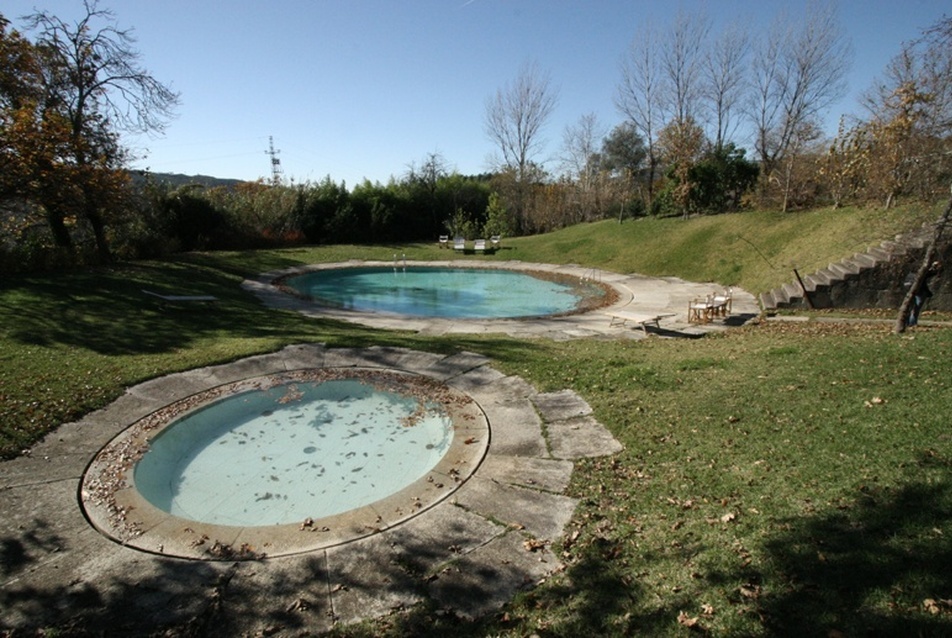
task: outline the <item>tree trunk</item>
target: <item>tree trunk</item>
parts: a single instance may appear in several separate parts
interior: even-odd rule
[[[98,256],[102,263],[112,263],[113,259],[106,235],[104,222],[98,211],[91,211],[86,214],[94,233]]]
[[[910,311],[916,292],[922,284],[926,277],[935,255],[942,235],[952,213],[952,194],[941,218],[936,223],[934,232],[922,261],[914,279],[901,304],[893,333],[900,334],[905,331]]]
[[[69,230],[64,221],[64,216],[46,206],[47,210],[46,218],[55,244],[58,248],[63,248],[69,251],[73,251],[73,241]]]

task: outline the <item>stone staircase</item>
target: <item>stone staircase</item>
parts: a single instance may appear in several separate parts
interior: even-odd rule
[[[893,240],[887,240],[862,252],[829,265],[813,273],[802,275],[803,288],[798,281],[783,284],[781,287],[760,294],[758,300],[764,312],[787,308],[809,307],[804,298],[804,287],[809,295],[814,308],[832,307],[831,298],[831,291],[838,286],[846,285],[866,271],[908,256],[910,252],[922,250],[929,242],[934,228],[933,224],[924,224],[921,229],[904,235],[899,235]]]

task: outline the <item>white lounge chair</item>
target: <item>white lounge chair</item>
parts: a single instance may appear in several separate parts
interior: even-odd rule
[[[474,245],[474,251],[479,252],[485,253],[486,249],[486,239],[476,239]]]
[[[490,242],[494,250],[498,248],[501,241],[501,236],[499,235],[494,235],[490,237]]]
[[[462,237],[455,237],[454,242],[454,250],[462,252],[465,251],[465,239]]]
[[[448,247],[448,243],[449,239],[448,235],[440,235],[439,238],[439,245],[440,249]]]

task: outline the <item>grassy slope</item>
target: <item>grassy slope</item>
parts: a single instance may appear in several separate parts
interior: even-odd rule
[[[711,280],[726,285],[735,285],[754,293],[759,293],[793,280],[793,267],[805,274],[826,266],[830,262],[849,256],[938,216],[938,208],[900,208],[888,212],[866,208],[828,209],[799,213],[758,212],[694,218],[688,220],[648,218],[620,223],[609,221],[580,225],[545,236],[516,239],[506,243],[520,259],[553,263],[579,263],[615,271],[679,277],[697,281]]]
[[[690,624],[720,635],[952,634],[952,522],[952,448],[947,415],[952,413],[952,385],[946,376],[952,348],[951,330],[921,328],[900,339],[878,326],[762,324],[704,340],[574,341],[515,340],[495,335],[438,338],[379,331],[265,310],[237,287],[244,275],[297,263],[362,258],[388,259],[405,252],[409,259],[456,258],[432,246],[369,247],[352,246],[191,256],[60,276],[15,278],[0,283],[0,450],[14,454],[55,425],[108,402],[130,384],[154,376],[311,340],[337,345],[388,344],[442,352],[472,350],[491,356],[499,369],[522,376],[543,391],[573,388],[592,404],[596,415],[626,446],[618,457],[580,462],[570,489],[581,502],[564,544],[553,548],[567,564],[566,571],[516,600],[504,613],[470,624],[424,608],[339,632],[346,635],[633,635],[688,635]],[[507,249],[484,259],[564,262],[733,283],[755,291],[787,279],[782,269],[761,273],[762,256],[742,254],[741,233],[775,263],[823,264],[897,232],[895,225],[874,233],[866,212],[825,212],[784,216],[763,214],[584,225],[547,236],[506,241]],[[142,295],[140,288],[218,295],[222,300],[212,313],[200,308],[164,309]]]

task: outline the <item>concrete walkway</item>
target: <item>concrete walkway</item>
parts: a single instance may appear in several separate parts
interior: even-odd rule
[[[626,275],[572,265],[552,265],[517,261],[491,262],[472,260],[420,262],[407,261],[406,266],[422,265],[444,267],[498,268],[515,270],[553,272],[581,279],[590,279],[613,287],[620,298],[612,306],[591,312],[560,317],[506,320],[410,318],[382,313],[365,313],[320,306],[284,293],[271,283],[279,277],[307,272],[311,270],[361,266],[391,267],[394,263],[354,260],[349,262],[325,264],[267,272],[243,283],[243,287],[257,295],[262,302],[270,307],[300,312],[308,316],[333,318],[381,329],[409,330],[423,334],[441,335],[483,333],[503,333],[516,338],[534,338],[541,337],[562,340],[586,337],[643,338],[648,334],[637,325],[611,325],[609,313],[619,311],[648,315],[675,315],[662,320],[660,329],[648,328],[652,333],[667,336],[697,336],[741,323],[759,314],[760,308],[754,296],[738,288],[733,289],[733,312],[730,318],[700,325],[687,322],[687,309],[690,301],[724,289],[718,284],[689,282],[673,277],[649,277],[633,274]]]
[[[470,618],[498,609],[519,590],[536,584],[560,568],[559,557],[550,550],[575,512],[577,501],[565,494],[576,459],[613,454],[622,447],[592,416],[588,404],[571,391],[541,394],[519,377],[508,377],[493,369],[485,357],[467,352],[446,356],[395,348],[329,349],[319,345],[300,345],[271,354],[171,375],[135,386],[108,407],[61,427],[32,449],[31,454],[0,464],[0,631],[70,626],[106,635],[141,635],[167,630],[219,635],[280,635],[323,632],[338,623],[348,623],[424,603]],[[296,370],[324,368],[383,369],[431,377],[470,397],[482,411],[489,426],[489,442],[474,472],[419,514],[313,551],[259,560],[188,560],[135,549],[107,538],[88,522],[80,505],[80,485],[88,463],[104,445],[135,422],[172,403],[223,384]]]

